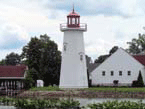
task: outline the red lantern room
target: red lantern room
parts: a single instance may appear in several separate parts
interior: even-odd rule
[[[80,15],[75,12],[73,7],[73,11],[67,16],[67,27],[74,28],[76,28],[80,26]]]

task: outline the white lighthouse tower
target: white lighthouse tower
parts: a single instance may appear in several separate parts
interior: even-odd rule
[[[62,88],[88,88],[88,80],[87,76],[86,61],[84,46],[84,43],[83,32],[87,31],[87,25],[85,24],[80,24],[80,15],[75,12],[73,7],[73,11],[67,16],[67,23],[65,24],[60,24],[60,29],[63,33],[64,32],[63,46],[62,55],[62,60],[61,67],[60,80],[59,87]]]

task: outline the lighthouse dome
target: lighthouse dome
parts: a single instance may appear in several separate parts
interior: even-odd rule
[[[67,15],[70,16],[68,17],[73,16],[80,17],[80,15],[73,11]]]
[[[74,9],[74,7],[72,11],[67,17],[67,26],[71,28],[76,28],[80,26],[80,15],[75,12]]]

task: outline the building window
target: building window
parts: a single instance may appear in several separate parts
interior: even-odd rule
[[[102,71],[102,76],[105,76],[105,71]]]
[[[114,74],[113,70],[112,72],[111,70],[111,76],[115,75]]]
[[[119,71],[119,76],[122,76],[122,71]]]
[[[128,76],[132,75],[131,74],[131,71],[128,71]]]

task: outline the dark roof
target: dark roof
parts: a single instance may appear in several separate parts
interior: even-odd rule
[[[145,66],[145,55],[133,55],[134,58],[138,61]]]
[[[0,66],[0,77],[24,77],[25,70],[28,68],[24,65],[20,65],[22,66]]]
[[[88,72],[90,73],[91,72],[98,67],[101,63],[92,63],[88,68]]]

